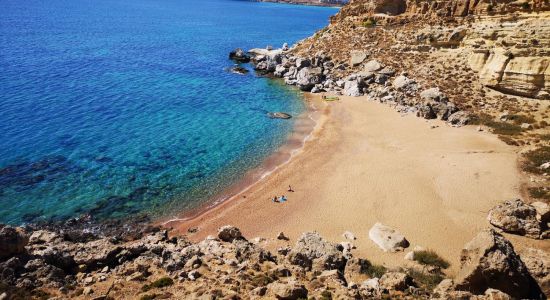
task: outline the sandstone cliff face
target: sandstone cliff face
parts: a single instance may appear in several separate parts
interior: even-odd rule
[[[364,43],[372,43],[378,52],[400,48],[401,53],[411,51],[435,53],[442,48],[456,48],[467,57],[468,66],[477,73],[479,82],[485,86],[505,94],[538,99],[550,99],[550,69],[550,12],[550,3],[546,1],[474,0],[440,0],[436,1],[418,0],[353,0],[331,19],[331,25],[320,35],[308,44],[309,48],[321,49],[329,52],[333,56],[341,55],[329,47],[336,44],[343,54],[369,47]]]
[[[519,11],[529,11],[531,10],[542,11],[550,9],[549,4],[543,0],[520,1],[506,0],[438,0],[434,1],[430,0],[351,0],[333,20],[340,20],[350,16],[360,16],[366,14],[385,14],[394,16],[403,14],[418,17],[430,18],[437,17],[465,17],[469,15],[490,14],[498,14],[509,13]]]
[[[484,22],[474,26],[464,40],[464,47],[472,49],[469,62],[471,68],[479,72],[479,77],[483,84],[504,93],[540,99],[549,99],[550,94],[550,71],[548,67],[550,63],[550,23],[548,18],[534,15],[527,19],[514,22],[514,20],[497,24]]]

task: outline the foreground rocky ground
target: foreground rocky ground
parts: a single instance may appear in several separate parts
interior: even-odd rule
[[[511,243],[494,229],[483,230],[463,247],[461,258],[460,273],[454,278],[447,278],[443,270],[449,265],[432,251],[416,248],[406,254],[403,258],[417,262],[416,267],[392,269],[372,264],[368,259],[355,257],[353,242],[356,238],[352,232],[344,232],[340,243],[328,242],[316,232],[305,232],[294,244],[281,232],[277,237],[246,239],[237,227],[225,226],[219,229],[217,236],[211,236],[198,243],[191,243],[184,237],[169,237],[168,231],[149,226],[140,232],[130,230],[131,235],[118,232],[116,236],[106,236],[79,229],[50,230],[2,226],[0,230],[0,299],[245,299],[260,298],[283,299],[384,299],[544,299],[550,292],[550,255],[535,249],[529,249],[520,254],[516,253]],[[492,210],[489,216],[490,222],[505,231],[542,238],[541,232],[548,233],[549,209],[543,206],[534,207],[517,200],[506,202]],[[369,233],[370,239],[384,251],[401,251],[409,246],[405,238],[397,230],[377,223]],[[275,254],[265,249],[275,241],[286,241],[286,246],[279,247]],[[80,218],[68,222],[75,224],[81,223]]]

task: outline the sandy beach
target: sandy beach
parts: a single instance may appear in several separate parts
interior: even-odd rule
[[[489,226],[486,217],[489,209],[503,200],[519,197],[520,175],[517,170],[515,150],[487,131],[478,132],[475,126],[453,128],[440,121],[434,120],[429,121],[410,115],[403,116],[387,105],[369,101],[364,97],[341,97],[339,102],[323,103],[319,96],[307,95],[308,101],[313,101],[318,107],[317,125],[311,136],[300,151],[291,161],[245,191],[220,205],[186,221],[172,222],[166,225],[175,229],[174,233],[187,233],[191,240],[199,240],[216,233],[218,227],[229,224],[239,227],[247,238],[263,237],[268,239],[267,247],[273,249],[288,243],[292,245],[302,232],[315,230],[331,241],[338,242],[343,241],[342,233],[348,229],[356,235],[354,254],[391,267],[404,265],[403,252],[385,254],[368,237],[368,230],[377,222],[394,227],[405,235],[413,247],[417,245],[432,249],[452,263],[448,272],[451,276],[458,270],[460,249],[483,228]],[[283,194],[289,199],[284,203],[274,203],[269,199]],[[279,241],[274,238],[281,231],[290,237],[290,242]],[[198,232],[189,235],[186,229],[198,226]],[[290,184],[295,192],[286,192]]]

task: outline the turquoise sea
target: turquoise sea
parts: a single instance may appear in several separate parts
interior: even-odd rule
[[[268,119],[266,112],[283,111],[298,116],[305,108],[299,93],[276,81],[258,77],[252,72],[244,76],[224,71],[233,64],[228,58],[228,52],[237,47],[250,48],[271,45],[279,47],[285,42],[291,44],[310,35],[327,24],[336,9],[228,0],[1,0],[0,5],[0,222],[16,224],[64,219],[86,213],[102,218],[124,217],[139,213],[169,214],[197,206],[242,178],[246,171],[261,164],[262,160],[284,143],[293,128],[293,120]]]

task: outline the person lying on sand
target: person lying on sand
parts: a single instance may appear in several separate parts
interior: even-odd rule
[[[277,202],[278,204],[279,201],[277,196],[274,196],[270,199],[274,202]]]
[[[280,202],[284,202],[288,200],[287,199],[283,194],[280,198]]]

